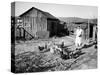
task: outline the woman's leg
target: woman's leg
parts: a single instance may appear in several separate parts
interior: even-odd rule
[[[75,46],[77,50],[79,46],[78,42],[78,38],[76,38],[75,42]]]
[[[83,47],[82,46],[82,41],[80,36],[79,41],[78,45],[79,43],[79,48]]]

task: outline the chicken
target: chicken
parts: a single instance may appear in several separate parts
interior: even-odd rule
[[[46,48],[42,46],[38,46],[38,48],[41,52],[42,51]]]

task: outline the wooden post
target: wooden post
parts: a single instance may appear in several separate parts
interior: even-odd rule
[[[25,28],[25,16],[24,18],[24,30]],[[24,39],[26,39],[25,34],[25,29],[24,32]]]
[[[90,33],[90,28],[89,19],[88,22],[88,35],[87,39],[91,38],[89,37]]]
[[[93,41],[97,40],[96,39],[95,36],[96,38],[95,34],[96,36],[96,26],[93,26]]]

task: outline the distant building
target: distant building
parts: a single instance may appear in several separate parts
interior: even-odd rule
[[[75,27],[80,26],[81,26],[81,27],[84,31],[84,36],[85,34],[84,38],[87,40],[88,39],[96,40],[97,34],[97,19],[91,19],[93,20],[89,20],[84,22],[75,22],[73,23]]]

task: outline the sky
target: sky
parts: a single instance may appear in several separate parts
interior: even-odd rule
[[[56,17],[73,17],[88,18],[97,18],[98,16],[98,8],[95,6],[87,6],[75,5],[61,4],[52,4],[42,3],[38,3],[34,2],[36,3],[30,2],[16,2],[15,5],[15,16],[19,16],[20,15],[31,8],[31,7],[35,7],[43,11],[48,12],[55,16]]]

